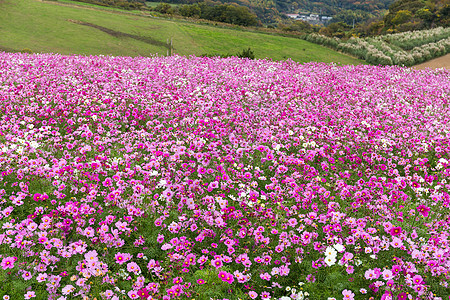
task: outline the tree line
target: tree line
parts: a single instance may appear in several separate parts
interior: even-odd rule
[[[191,4],[185,4],[175,7],[167,3],[159,3],[153,10],[163,14],[177,14],[185,17],[201,19],[244,26],[255,26],[259,24],[257,16],[246,7],[235,4],[223,4],[219,2],[207,1]]]

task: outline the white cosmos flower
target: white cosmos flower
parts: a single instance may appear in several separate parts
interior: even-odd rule
[[[23,153],[23,149],[25,149],[21,146],[19,146],[16,150],[16,151],[18,154],[22,154]]]
[[[329,246],[328,246],[325,251],[325,255],[328,257],[336,257],[337,253],[337,252],[333,247]]]
[[[335,244],[333,247],[340,253],[344,251],[345,251],[345,247],[341,244]]]
[[[336,262],[336,257],[334,256],[327,256],[325,259],[325,263],[329,266],[331,266],[335,264]]]

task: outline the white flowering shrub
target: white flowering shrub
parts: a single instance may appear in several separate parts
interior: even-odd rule
[[[405,50],[410,50],[416,47],[420,46],[441,40],[450,37],[450,28],[439,27],[432,29],[398,33],[385,35],[380,38],[389,43],[397,46]]]
[[[320,35],[315,33],[306,36],[306,40],[329,47],[367,61],[368,63],[378,65],[393,65],[410,66],[450,53],[450,28],[445,28],[439,27],[434,29],[390,34],[373,38],[366,38],[362,39],[353,37],[345,41]]]

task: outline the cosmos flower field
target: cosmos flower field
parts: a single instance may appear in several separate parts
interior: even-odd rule
[[[450,70],[418,71],[397,67],[349,66],[315,63],[302,65],[289,61],[171,57],[138,58],[94,56],[35,55],[0,53],[0,299],[237,299],[449,299],[450,293],[450,142]]]

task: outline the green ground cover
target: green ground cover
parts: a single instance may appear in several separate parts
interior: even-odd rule
[[[0,14],[0,50],[17,51],[27,48],[35,52],[47,52],[67,54],[131,56],[148,56],[154,54],[166,55],[168,48],[160,43],[173,38],[174,53],[182,55],[218,54],[235,53],[249,47],[253,50],[257,58],[270,58],[276,60],[289,58],[299,62],[333,62],[345,64],[362,64],[362,61],[321,46],[300,39],[280,36],[216,26],[197,24],[182,20],[172,20],[119,12],[115,10],[66,0],[51,2],[31,0],[5,0],[0,3],[2,14]]]

